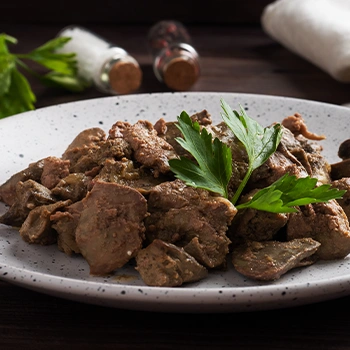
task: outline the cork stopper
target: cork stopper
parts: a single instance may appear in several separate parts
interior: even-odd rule
[[[184,91],[188,90],[191,86],[195,84],[199,76],[199,67],[197,62],[192,59],[188,57],[176,57],[169,62],[164,68],[163,79],[165,83],[169,88],[180,91]]]
[[[119,94],[127,94],[132,92],[136,90],[140,87],[142,79],[142,72],[139,66],[133,62],[127,61],[119,60],[111,66],[108,75],[110,88],[114,91]]]

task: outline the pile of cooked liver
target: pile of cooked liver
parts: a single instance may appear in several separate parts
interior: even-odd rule
[[[18,227],[20,236],[28,243],[46,245],[55,243],[64,254],[83,256],[88,263],[91,275],[107,275],[132,262],[145,283],[151,286],[177,286],[205,278],[211,270],[226,269],[230,258],[236,271],[245,276],[257,280],[274,281],[291,269],[312,264],[319,260],[342,259],[350,253],[350,230],[348,221],[350,196],[348,191],[341,200],[302,206],[297,213],[277,214],[248,209],[239,210],[227,199],[206,190],[187,186],[170,171],[169,160],[181,156],[192,158],[174,139],[182,135],[174,123],[160,119],[154,124],[142,119],[133,124],[119,121],[112,126],[107,134],[100,128],[87,129],[78,134],[60,157],[51,156],[39,160],[13,176],[0,186],[0,200],[8,205],[8,209],[0,218],[0,223]],[[282,120],[283,136],[276,152],[259,168],[254,171],[239,202],[247,201],[258,189],[268,186],[286,173],[302,177],[309,176],[317,178],[319,184],[329,183],[340,189],[350,189],[350,175],[341,170],[341,162],[331,166],[322,155],[321,137],[308,131],[301,116],[297,113]],[[243,146],[224,123],[214,125],[208,112],[204,110],[190,117],[229,146],[232,152],[233,172],[229,187],[230,196],[234,194],[246,172],[248,158]]]

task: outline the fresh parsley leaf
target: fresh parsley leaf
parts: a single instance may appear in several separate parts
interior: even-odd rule
[[[35,109],[36,98],[26,77],[20,72],[20,68],[38,79],[46,85],[63,88],[72,91],[81,91],[91,85],[77,76],[77,65],[75,53],[56,53],[56,50],[66,44],[71,38],[61,37],[52,40],[26,54],[11,54],[8,49],[8,44],[17,44],[17,39],[4,33],[0,34],[0,119],[19,113]],[[31,69],[25,62],[25,60],[35,62],[43,67],[48,71],[44,73],[39,73]]]
[[[333,199],[340,199],[346,191],[333,188],[332,189],[330,184],[326,184],[316,187],[317,179],[309,177],[299,178],[293,175],[286,174],[266,188],[260,190],[254,195],[250,201],[236,206],[237,209],[251,208],[276,213],[284,213],[295,212],[299,211],[294,207],[315,203],[326,202]]]
[[[178,119],[178,127],[185,138],[176,138],[176,141],[195,158],[197,164],[185,157],[170,160],[169,164],[176,177],[182,180],[189,186],[201,188],[217,193],[227,198],[227,188],[232,172],[232,155],[228,146],[216,138],[212,142],[212,136],[204,127],[201,131],[198,121],[193,123],[187,112],[182,112]]]
[[[15,44],[17,43],[17,39],[4,33],[0,33],[0,56],[6,54],[4,55],[9,54],[8,48],[7,46],[7,42],[10,43]]]
[[[0,88],[0,96],[8,92],[11,82],[11,77],[12,71],[15,67],[15,58],[9,54],[7,46],[7,42],[12,43],[16,43],[16,39],[4,34],[0,34],[0,83],[1,81]]]
[[[15,68],[15,59],[9,55],[3,55],[1,60],[0,61],[0,83],[1,81],[0,88],[0,96],[8,92],[11,84],[11,76],[12,72]]]
[[[59,88],[63,88],[73,92],[78,92],[82,91],[91,85],[90,84],[90,83],[74,75],[67,75],[56,72],[50,72],[46,74],[38,77],[45,85]]]
[[[34,61],[51,70],[55,72],[67,75],[73,75],[77,73],[77,62],[75,58],[76,55],[73,53],[56,53],[56,50],[62,47],[66,43],[71,39],[67,37],[59,37],[49,41],[43,45],[27,54],[18,55],[19,58],[24,59],[28,59]]]
[[[280,124],[276,124],[270,127],[263,128],[261,125],[247,115],[244,109],[241,106],[241,114],[234,110],[232,110],[228,103],[221,99],[221,105],[223,112],[221,115],[224,121],[235,135],[242,143],[245,147],[248,155],[249,162],[247,171],[244,178],[231,201],[234,205],[241,194],[253,171],[266,162],[269,157],[275,152],[282,137],[282,129]]]
[[[32,91],[28,82],[26,78],[16,69],[12,69],[10,78],[11,82],[6,92],[0,96],[0,119],[8,116],[34,109],[34,103],[36,102],[36,98]]]

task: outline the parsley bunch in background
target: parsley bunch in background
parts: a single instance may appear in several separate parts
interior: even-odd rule
[[[52,40],[26,54],[11,54],[8,48],[8,44],[17,44],[17,39],[4,33],[0,35],[0,119],[19,113],[35,109],[36,98],[26,77],[20,72],[20,68],[37,78],[44,84],[55,87],[59,87],[76,92],[84,90],[88,84],[77,76],[77,64],[74,53],[63,54],[54,52],[66,43],[71,39],[66,37],[60,37]],[[27,60],[45,68],[45,73],[38,73],[26,64]]]

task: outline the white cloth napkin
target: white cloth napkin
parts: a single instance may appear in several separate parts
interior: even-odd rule
[[[299,55],[325,71],[338,81],[345,82],[350,82],[350,0],[277,0],[266,6],[262,14],[261,20],[262,28],[268,35],[291,51]]]

